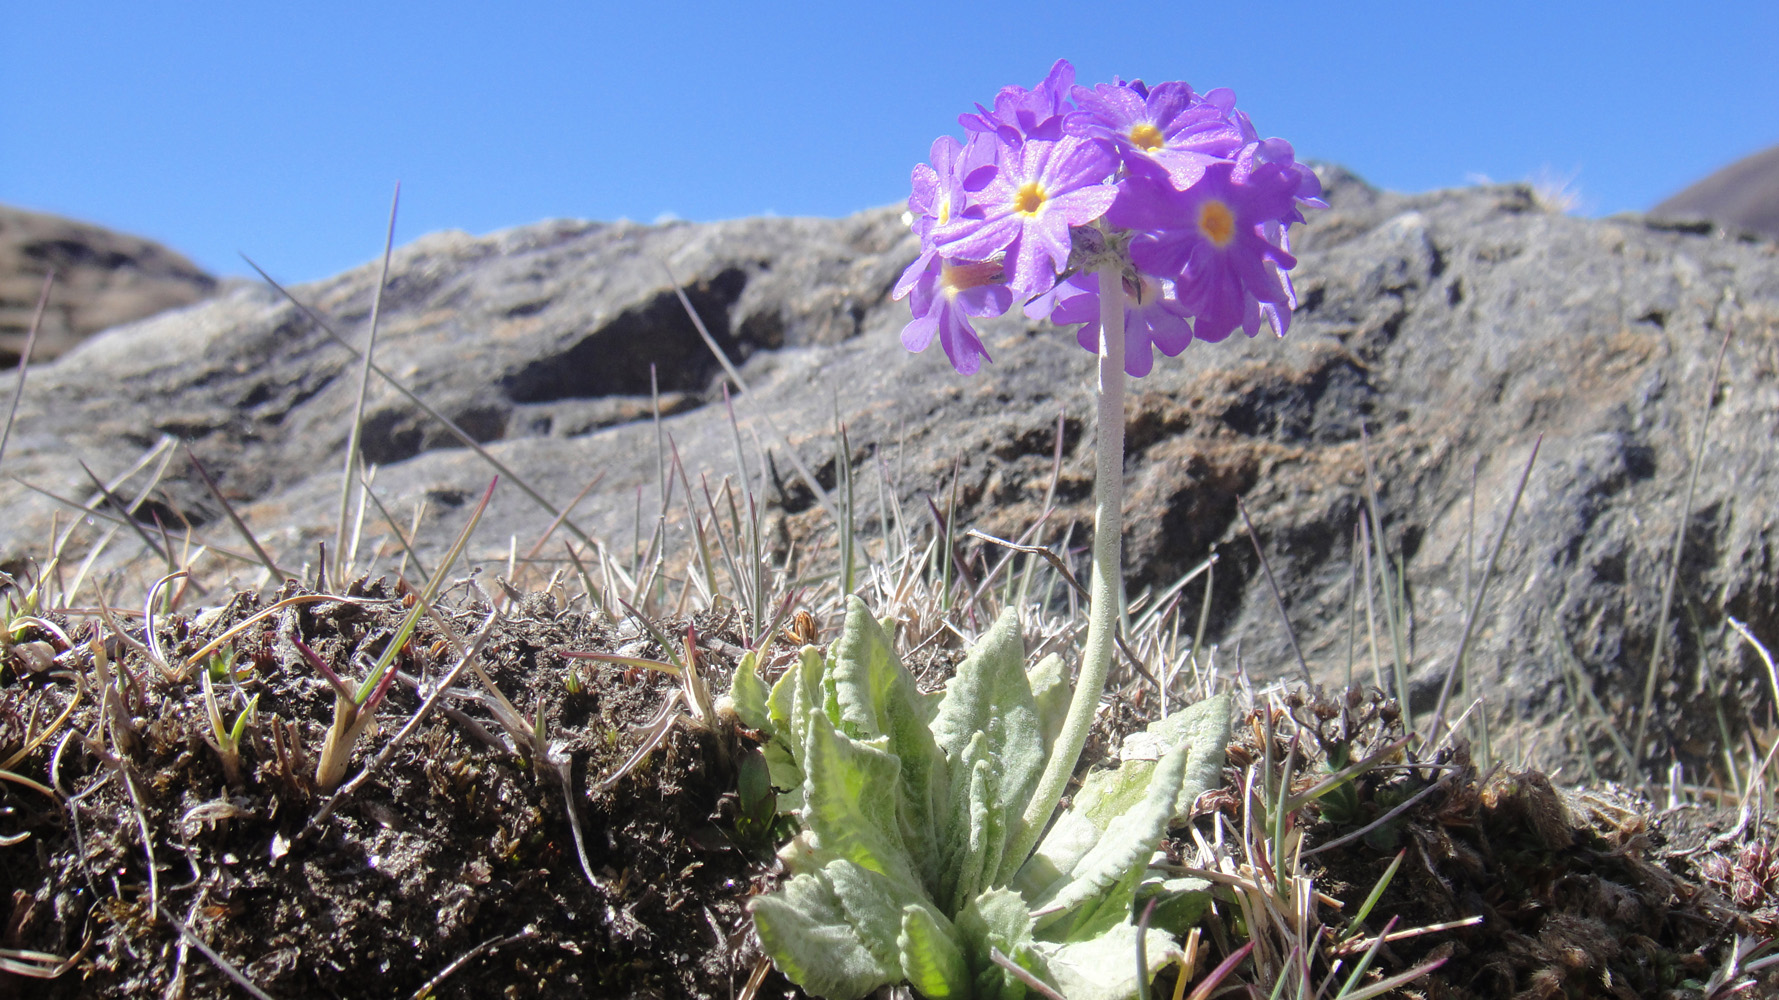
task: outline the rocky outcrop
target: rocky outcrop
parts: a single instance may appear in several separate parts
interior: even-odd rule
[[[53,359],[93,333],[201,300],[216,291],[217,281],[181,256],[154,242],[63,218],[0,206],[0,366],[16,365],[30,327],[45,275],[52,267],[57,275],[34,348],[34,362]]]
[[[1764,690],[1751,658],[1722,629],[1726,613],[1779,640],[1779,582],[1774,528],[1779,422],[1779,257],[1774,246],[1646,226],[1637,219],[1587,221],[1549,212],[1522,186],[1483,187],[1415,196],[1382,193],[1333,168],[1323,172],[1332,205],[1299,234],[1301,302],[1289,337],[1198,344],[1130,388],[1127,562],[1132,593],[1164,587],[1217,551],[1211,627],[1221,665],[1264,678],[1296,670],[1283,622],[1240,523],[1238,498],[1252,515],[1307,660],[1322,680],[1373,676],[1363,605],[1348,588],[1370,457],[1390,555],[1406,571],[1404,647],[1416,701],[1429,702],[1454,653],[1468,599],[1535,441],[1544,440],[1471,644],[1470,683],[1503,734],[1573,713],[1576,677],[1615,711],[1637,703],[1657,628],[1671,630],[1656,731],[1679,756],[1697,763],[1716,736],[1712,697],[1723,696],[1732,725]],[[791,535],[823,517],[789,469],[787,447],[832,485],[835,416],[847,423],[865,536],[879,534],[879,483],[918,527],[931,494],[948,503],[954,468],[962,519],[997,534],[1017,533],[1038,516],[1050,483],[1060,416],[1063,459],[1046,541],[1090,517],[1092,360],[1069,335],[1009,316],[984,329],[995,362],[971,380],[953,374],[937,350],[910,357],[896,340],[906,314],[887,294],[916,247],[890,208],[839,220],[762,220],[656,226],[550,222],[483,237],[435,233],[395,252],[375,360],[559,507],[598,480],[572,513],[573,528],[623,549],[657,505],[658,454],[649,398],[651,365],[668,415],[660,422],[694,485],[737,473],[737,436],[721,398],[719,369],[674,297],[670,271],[748,383],[733,399],[746,475],[770,500]],[[294,569],[333,533],[341,459],[356,388],[354,355],[270,289],[252,288],[102,335],[31,376],[4,472],[67,497],[90,491],[77,457],[103,476],[122,476],[167,435],[189,443],[274,554]],[[404,396],[379,380],[369,395],[365,445],[379,498],[402,524],[423,500],[422,555],[444,548],[492,470]],[[186,522],[213,544],[244,548],[199,480],[175,460],[142,515],[176,536]],[[1687,525],[1675,614],[1658,623],[1659,599],[1718,345],[1733,330]],[[293,290],[351,344],[365,342],[375,266]],[[504,563],[511,539],[523,554],[553,515],[505,483],[479,533],[476,555]],[[0,556],[43,559],[55,503],[7,478]],[[1544,752],[1564,758],[1582,747],[1545,728]],[[125,532],[111,542],[114,559],[143,544]],[[373,509],[366,539],[387,534]],[[1380,659],[1392,658],[1380,619]]]

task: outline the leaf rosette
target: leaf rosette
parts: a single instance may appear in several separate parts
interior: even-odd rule
[[[1170,823],[1219,778],[1232,710],[1227,696],[1208,699],[1151,726],[1143,741],[1153,752],[1130,754],[1118,768],[1093,773],[1028,857],[1008,853],[1024,836],[1022,815],[1052,750],[1071,696],[1060,659],[1051,655],[1028,669],[1018,616],[1008,610],[968,655],[942,693],[923,693],[862,601],[851,598],[842,634],[825,655],[809,646],[769,689],[750,654],[738,668],[731,696],[742,722],[771,735],[765,752],[781,805],[795,811],[803,830],[779,852],[792,877],[749,904],[764,948],[787,977],[811,993],[837,1000],[855,1000],[884,985],[907,981],[925,997],[1021,998],[1028,987],[994,958],[995,952],[1074,999],[1109,1000],[1135,995],[1139,986],[1133,901],[1149,876],[1150,859]],[[1169,924],[1194,922],[1209,900],[1207,888],[1170,886]],[[1180,952],[1166,928],[1145,931],[1146,980]]]

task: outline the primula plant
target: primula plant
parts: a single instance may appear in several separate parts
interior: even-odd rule
[[[1175,950],[1167,933],[1139,931],[1133,901],[1173,890],[1147,874],[1148,861],[1168,825],[1218,779],[1230,719],[1227,699],[1205,701],[1150,727],[1154,754],[1089,777],[1061,817],[1055,811],[1076,766],[1106,682],[1122,605],[1120,556],[1123,452],[1123,379],[1150,374],[1155,349],[1175,357],[1193,340],[1220,341],[1238,328],[1253,337],[1265,322],[1282,337],[1295,304],[1287,233],[1306,206],[1322,207],[1319,181],[1282,139],[1261,139],[1227,89],[1200,94],[1184,83],[1074,85],[1073,67],[1060,60],[1035,88],[1004,87],[993,105],[959,117],[967,138],[940,137],[914,175],[907,219],[922,248],[895,288],[913,309],[902,343],[918,353],[936,339],[959,374],[973,375],[990,356],[972,321],[1004,314],[1018,302],[1029,317],[1079,325],[1078,343],[1098,356],[1095,516],[1088,629],[1072,694],[1058,658],[1027,668],[1017,615],[1010,609],[982,639],[941,695],[922,694],[891,649],[889,632],[854,598],[841,636],[826,657],[811,648],[768,691],[750,659],[738,673],[732,698],[743,721],[767,733],[772,780],[804,829],[780,854],[793,878],[751,904],[762,942],[781,970],[811,993],[845,999],[903,980],[927,997],[1019,997],[1032,976],[1075,998],[1132,996]],[[1172,894],[1163,924],[1196,918],[1192,895]]]
[[[805,829],[779,854],[794,877],[750,905],[761,940],[783,973],[813,994],[856,999],[886,984],[908,981],[925,997],[1018,998],[1027,991],[1012,965],[1079,998],[1125,998],[1137,991],[1137,940],[1143,936],[1145,979],[1179,953],[1170,934],[1156,928],[1141,936],[1131,910],[1139,895],[1167,904],[1154,924],[1177,928],[1198,919],[1209,899],[1203,884],[1150,876],[1147,866],[1161,836],[1201,793],[1219,783],[1232,706],[1227,695],[1200,702],[1153,725],[1120,767],[1091,776],[1033,854],[1016,848],[1030,840],[1021,809],[1036,788],[1069,704],[1062,661],[1052,654],[1028,671],[1017,613],[1009,608],[966,658],[942,694],[923,694],[891,648],[890,634],[855,596],[849,602],[844,631],[826,655],[809,646],[767,691],[750,653],[738,669],[731,697],[742,722],[773,735],[765,751],[773,785],[789,791],[778,803],[795,809]]]

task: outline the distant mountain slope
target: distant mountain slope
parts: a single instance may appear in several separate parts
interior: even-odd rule
[[[1724,167],[1658,204],[1649,213],[1652,218],[1673,220],[1708,219],[1726,227],[1751,231],[1779,240],[1779,146],[1775,146]]]
[[[45,272],[54,267],[57,278],[33,354],[34,361],[52,359],[94,333],[209,297],[217,287],[216,280],[179,254],[149,240],[56,216],[0,206],[0,366],[15,365],[24,344]]]

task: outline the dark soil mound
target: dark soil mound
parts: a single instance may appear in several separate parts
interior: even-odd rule
[[[377,584],[340,599],[286,588],[277,601],[242,594],[209,613],[157,615],[151,633],[125,626],[174,667],[164,671],[136,644],[76,613],[15,622],[0,679],[0,884],[13,890],[0,935],[0,997],[238,997],[246,982],[270,997],[739,997],[799,995],[760,959],[744,904],[773,878],[772,844],[733,837],[735,767],[751,735],[730,725],[697,727],[678,706],[678,683],[660,672],[565,657],[589,649],[666,660],[657,638],[693,634],[701,667],[721,691],[743,640],[731,613],[650,625],[607,623],[531,594],[488,630],[479,660],[487,683],[463,679],[386,762],[354,758],[370,778],[333,801],[315,787],[315,756],[333,716],[335,692],[310,664],[305,646],[341,677],[356,678],[392,638],[412,594]],[[1445,965],[1398,997],[1695,997],[1741,935],[1755,941],[1779,930],[1779,876],[1770,827],[1736,814],[1655,808],[1621,791],[1570,795],[1537,772],[1478,771],[1462,741],[1423,759],[1403,750],[1297,813],[1307,852],[1293,867],[1318,890],[1315,975],[1352,963],[1368,937],[1395,929],[1373,963],[1373,979],[1443,956]],[[1289,772],[1299,793],[1326,775],[1330,758],[1357,759],[1401,739],[1401,714],[1393,701],[1356,691],[1339,700],[1292,695],[1239,721],[1223,788],[1199,801],[1208,811],[1167,847],[1178,862],[1243,823],[1243,796]],[[361,749],[386,750],[489,613],[475,593],[421,626],[394,661],[401,673]],[[227,725],[257,697],[232,783],[213,740],[202,678],[208,669]],[[1091,745],[1104,749],[1147,719],[1143,682],[1132,676]],[[1241,943],[1242,910],[1226,885],[1205,931],[1212,963]],[[1402,866],[1367,922],[1350,917],[1397,856]],[[204,647],[226,636],[235,661],[214,671]],[[1265,982],[1266,969],[1242,968],[1237,979]],[[101,698],[105,674],[122,680]]]
[[[648,758],[617,781],[608,780],[648,734],[658,733],[674,682],[656,673],[578,666],[557,654],[638,641],[579,614],[557,614],[551,600],[534,598],[492,632],[481,659],[492,682],[542,730],[551,758],[570,761],[571,799],[554,767],[534,759],[471,693],[429,721],[323,824],[309,826],[325,798],[314,786],[314,757],[332,717],[333,692],[293,649],[298,638],[350,677],[354,654],[379,652],[404,611],[401,601],[373,590],[362,603],[320,602],[289,608],[257,623],[235,639],[240,692],[258,695],[258,720],[243,743],[244,780],[230,788],[210,733],[199,680],[168,682],[139,653],[112,647],[112,667],[133,677],[123,714],[110,717],[76,673],[91,674],[90,626],[57,620],[78,644],[43,673],[22,672],[16,657],[0,682],[0,754],[49,728],[51,737],[12,767],[57,791],[53,799],[19,783],[4,783],[6,834],[20,842],[0,849],[0,883],[13,889],[1,947],[77,957],[76,967],[49,983],[0,973],[0,997],[239,996],[215,962],[188,945],[202,943],[265,992],[277,997],[730,996],[746,978],[744,904],[757,864],[729,846],[711,820],[735,778],[716,736],[678,719]],[[217,615],[160,618],[155,627],[174,664],[262,607],[244,594]],[[449,644],[435,623],[427,623],[396,662],[406,675],[434,683]],[[420,703],[416,692],[398,684],[382,710],[381,748]],[[593,885],[579,860],[570,809],[580,810]],[[460,633],[473,634],[487,610],[475,607],[452,616]],[[224,717],[232,724],[245,702],[223,683]],[[723,645],[722,623],[704,622],[707,641]],[[643,655],[663,655],[642,636]],[[26,638],[60,644],[46,631]]]

